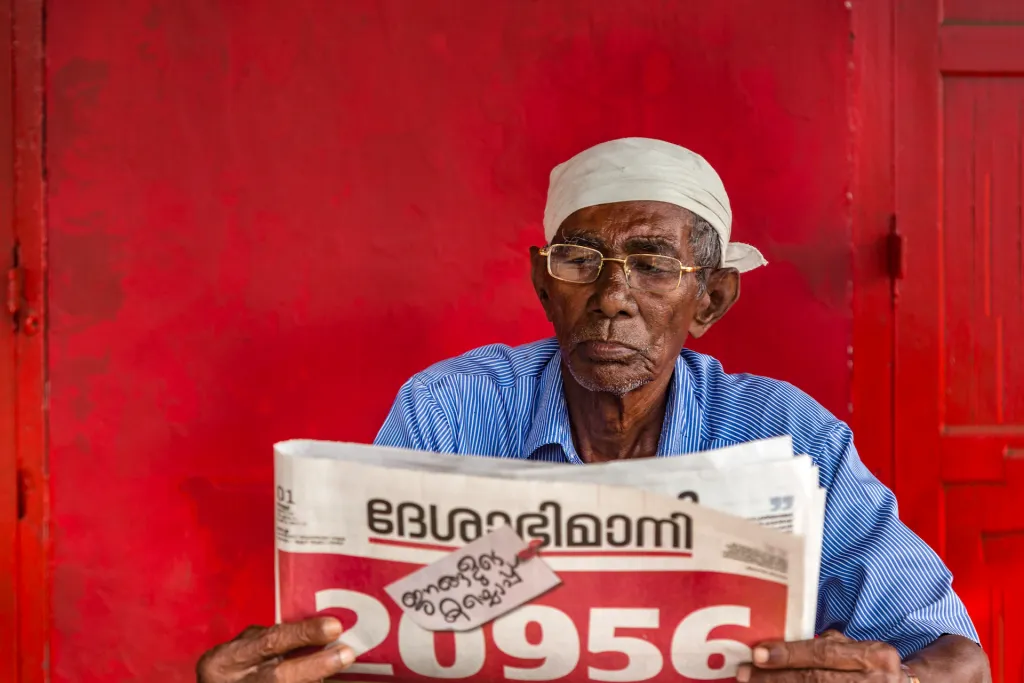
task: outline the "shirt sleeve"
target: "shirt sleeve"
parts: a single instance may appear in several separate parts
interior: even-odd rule
[[[816,628],[818,632],[836,628],[855,640],[875,640],[891,643],[904,659],[944,634],[960,635],[978,642],[978,636],[963,604],[952,588],[952,575],[932,549],[899,520],[896,501],[893,493],[870,473],[857,454],[849,429],[844,424],[828,441],[839,457],[828,488],[821,578]]]
[[[374,440],[375,445],[439,452],[456,452],[453,431],[449,422],[434,395],[429,384],[415,377],[402,386],[388,416]]]

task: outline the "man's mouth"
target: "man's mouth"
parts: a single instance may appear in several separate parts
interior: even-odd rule
[[[627,345],[611,341],[595,341],[582,342],[577,348],[584,357],[590,360],[600,362],[607,362],[622,361],[635,355],[637,350]]]

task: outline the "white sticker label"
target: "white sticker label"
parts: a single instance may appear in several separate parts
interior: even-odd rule
[[[431,631],[464,631],[476,628],[545,593],[562,582],[536,553],[531,558],[529,546],[509,526],[502,526],[442,558],[385,587],[387,593],[418,626]]]

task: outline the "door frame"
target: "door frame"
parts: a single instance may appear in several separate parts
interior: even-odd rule
[[[16,432],[17,393],[15,346],[15,334],[5,318],[0,331],[0,432],[0,535],[0,679],[17,681],[17,606],[17,548],[18,526]],[[0,13],[0,29],[8,38],[7,49],[0,51],[0,91],[5,96],[0,109],[0,133],[2,144],[0,148],[0,257],[5,261],[12,253],[14,242],[13,212],[14,192],[14,132],[12,99],[13,87],[12,51],[13,45],[11,4],[7,2]],[[8,304],[4,296],[4,311]],[[4,281],[9,276],[4,272]]]
[[[44,139],[44,0],[6,0],[0,21],[9,39],[2,66],[6,101],[0,124],[3,128],[2,174],[4,207],[0,212],[0,243],[6,291],[0,349],[3,359],[3,386],[0,392],[0,496],[0,678],[21,683],[40,683],[49,680],[49,562],[50,548],[46,410],[46,303]]]

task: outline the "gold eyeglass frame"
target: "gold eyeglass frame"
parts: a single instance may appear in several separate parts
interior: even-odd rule
[[[695,273],[709,268],[702,266],[685,266],[680,260],[673,257],[660,254],[632,254],[623,259],[606,257],[598,250],[588,246],[561,243],[545,246],[539,250],[539,254],[546,258],[547,271],[550,276],[557,280],[574,284],[591,284],[599,279],[605,262],[613,262],[621,264],[625,273],[627,286],[634,288],[630,283],[630,269],[627,262],[632,256],[656,256],[660,258],[669,259],[677,263],[679,268],[678,278],[676,284],[672,289],[660,290],[648,290],[637,288],[641,291],[649,291],[653,293],[666,293],[677,290],[681,283],[683,274]],[[551,249],[557,246],[563,246],[595,252],[601,259],[595,278],[588,282],[581,282],[558,277],[552,272],[551,263]]]

